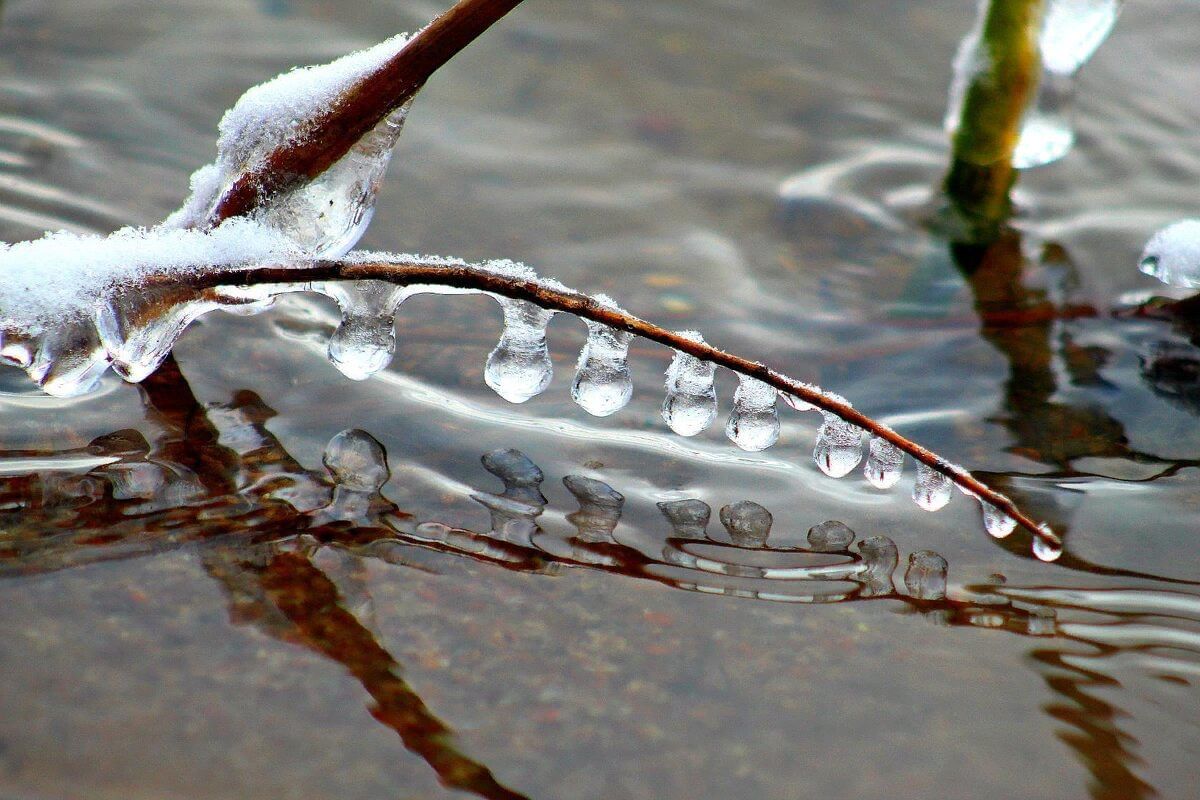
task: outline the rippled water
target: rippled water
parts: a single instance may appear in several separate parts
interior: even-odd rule
[[[1193,84],[1200,10],[1186,1],[1129,3],[1112,37],[1081,75],[1077,146],[1065,160],[1021,178],[1019,234],[984,253],[950,247],[920,225],[947,158],[941,123],[954,46],[971,21],[972,3],[734,2],[573,3],[532,0],[439,73],[413,105],[365,247],[519,259],[582,289],[606,292],[633,311],[826,386],[1006,490],[1066,534],[1067,553],[1051,566],[1032,559],[1020,532],[996,541],[981,532],[977,505],[958,495],[934,515],[909,500],[913,468],[895,491],[823,476],[810,461],[818,415],[783,413],[780,445],[758,454],[738,451],[714,428],[689,440],[669,434],[660,416],[666,352],[633,343],[634,402],[611,418],[588,418],[569,399],[582,326],[560,318],[549,329],[556,376],[544,396],[511,407],[483,385],[500,315],[487,299],[421,296],[404,303],[394,366],[366,383],[347,382],[322,356],[336,313],[320,300],[291,301],[261,318],[210,317],[184,337],[170,369],[140,390],[108,377],[99,395],[71,402],[38,396],[15,369],[0,373],[0,577],[0,795],[16,797],[437,797],[463,790],[504,797],[1191,797],[1199,745],[1200,572],[1195,555],[1200,357],[1187,326],[1110,315],[1127,295],[1155,288],[1134,266],[1149,233],[1200,206],[1200,120]],[[48,227],[95,231],[160,220],[180,203],[189,171],[211,159],[216,120],[246,87],[295,64],[320,61],[428,20],[440,4],[285,0],[187,2],[8,0],[0,15],[0,240],[32,238]],[[334,483],[322,460],[328,441],[346,427],[364,429],[386,449],[391,476],[380,495]],[[544,508],[534,480],[489,476],[480,455],[516,447],[543,471]],[[737,382],[717,375],[722,416]]]

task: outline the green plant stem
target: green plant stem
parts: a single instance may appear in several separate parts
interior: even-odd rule
[[[992,239],[1011,213],[1010,191],[1017,177],[1011,159],[1018,141],[1025,112],[1036,91],[1040,73],[1040,53],[1037,45],[1044,0],[991,0],[984,16],[980,43],[986,64],[975,76],[965,92],[958,126],[953,138],[951,166],[944,182],[944,189],[954,213],[973,239]]]
[[[412,99],[434,72],[523,0],[460,0],[454,6],[412,37],[388,62],[350,87],[329,110],[306,126],[302,133],[238,176],[217,202],[206,221],[206,227],[214,227],[227,219],[247,215],[280,193],[314,179],[339,160],[363,137],[393,111]]]
[[[886,440],[917,461],[948,477],[953,483],[1008,515],[1038,540],[1054,547],[1062,547],[1062,538],[1027,515],[1007,497],[995,491],[959,467],[853,408],[848,402],[758,363],[692,340],[620,310],[609,307],[586,294],[567,289],[558,289],[537,280],[515,277],[476,266],[381,260],[373,262],[318,261],[298,265],[258,266],[203,272],[188,277],[183,285],[177,275],[147,276],[142,285],[148,289],[166,287],[198,293],[221,286],[259,286],[302,287],[312,282],[355,280],[381,280],[404,286],[437,286],[482,292],[530,302],[540,306],[619,329],[758,380],[855,425],[878,438]]]

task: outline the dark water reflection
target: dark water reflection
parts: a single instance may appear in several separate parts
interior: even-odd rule
[[[1200,504],[1196,333],[1184,320],[1112,313],[1149,286],[1133,269],[1146,234],[1194,210],[1200,177],[1193,3],[1133,3],[1082,78],[1077,149],[1062,163],[1022,178],[1018,233],[985,250],[950,245],[922,224],[946,158],[940,124],[951,54],[973,11],[968,3],[621,2],[586,4],[533,0],[430,83],[414,110],[365,246],[523,260],[580,288],[608,292],[635,311],[824,384],[1011,493],[1067,534],[1067,553],[1051,566],[1030,559],[1027,538],[988,539],[963,498],[933,516],[856,478],[832,482],[811,467],[812,422],[787,417],[776,449],[745,456],[720,437],[670,438],[658,416],[664,354],[634,345],[635,403],[611,419],[589,420],[566,399],[579,332],[563,322],[550,331],[557,376],[546,396],[514,408],[487,394],[479,374],[496,332],[486,300],[420,297],[404,305],[396,366],[375,380],[352,385],[322,360],[332,309],[291,300],[267,317],[206,320],[183,339],[175,366],[138,389],[109,380],[98,396],[74,402],[37,397],[16,374],[0,374],[0,609],[0,795],[23,797],[436,797],[466,791],[487,797],[1182,797],[1194,794],[1200,613],[1193,519]],[[6,0],[0,31],[0,240],[13,241],[56,227],[98,231],[161,219],[182,197],[188,172],[210,158],[215,120],[244,88],[295,63],[314,62],[422,22],[438,9],[428,4],[307,0],[100,3]]]

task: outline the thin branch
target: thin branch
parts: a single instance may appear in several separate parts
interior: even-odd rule
[[[354,84],[322,115],[314,120],[296,137],[238,176],[218,201],[206,221],[206,227],[214,227],[229,218],[247,215],[273,197],[301,183],[314,179],[344,156],[363,137],[393,111],[412,99],[432,74],[523,0],[461,0],[457,4],[416,34],[382,67]]]
[[[485,292],[527,302],[620,329],[758,380],[843,419],[892,444],[917,461],[948,477],[953,483],[1011,517],[1039,541],[1054,548],[1062,548],[1062,538],[1024,513],[1007,497],[989,488],[964,470],[832,396],[766,366],[692,340],[618,309],[609,308],[590,296],[572,290],[555,288],[535,279],[525,279],[466,264],[431,264],[425,261],[364,262],[320,261],[297,265],[251,267],[207,272],[186,277],[187,284],[198,291],[224,285],[295,285],[299,283],[351,280],[380,280],[403,286],[432,285]],[[181,279],[176,275],[148,278],[150,285],[177,285]]]

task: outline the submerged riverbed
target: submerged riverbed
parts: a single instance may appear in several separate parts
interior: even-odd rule
[[[736,450],[721,432],[736,381],[718,373],[721,418],[705,435],[675,437],[659,416],[668,351],[633,343],[634,402],[612,418],[589,418],[569,398],[583,325],[560,317],[549,326],[555,376],[546,394],[510,406],[483,385],[483,365],[500,329],[495,303],[480,297],[414,297],[401,308],[393,366],[368,382],[349,382],[323,356],[337,311],[322,299],[292,297],[261,317],[208,316],[185,335],[168,367],[139,388],[108,376],[97,394],[69,401],[42,396],[17,369],[0,369],[0,797],[29,798],[607,797],[1190,798],[1200,741],[1200,566],[1194,552],[1200,454],[1200,354],[1189,326],[1116,313],[1161,287],[1135,270],[1151,232],[1200,208],[1200,114],[1193,89],[1200,10],[1183,0],[1130,3],[1077,87],[1077,145],[1064,160],[1021,177],[1015,233],[987,251],[949,245],[924,224],[948,156],[941,126],[955,45],[973,22],[971,2],[527,2],[436,75],[414,103],[363,247],[520,261],[585,291],[608,293],[633,312],[846,395],[861,409],[970,469],[1065,534],[1066,553],[1050,565],[1031,557],[1028,534],[987,537],[975,501],[959,495],[933,515],[909,500],[913,468],[894,491],[821,475],[810,458],[819,416],[782,409],[781,443],[759,454]],[[7,0],[0,8],[0,241],[34,238],[49,228],[93,233],[162,220],[184,199],[189,172],[212,158],[217,120],[245,89],[293,65],[321,62],[424,23],[442,8],[430,3],[228,0],[194,2]]]

